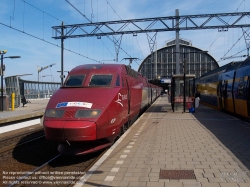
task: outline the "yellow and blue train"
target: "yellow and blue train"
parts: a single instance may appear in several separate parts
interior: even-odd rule
[[[201,103],[205,104],[211,107],[238,115],[246,118],[250,118],[250,56],[245,61],[232,62],[205,74],[198,79],[196,83],[197,89],[200,93],[200,99]]]

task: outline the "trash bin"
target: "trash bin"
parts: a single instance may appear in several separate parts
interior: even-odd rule
[[[8,111],[9,109],[9,96],[7,95],[3,95],[3,99],[0,95],[0,109],[1,111]],[[3,110],[2,109],[2,101],[3,103]]]
[[[189,108],[189,113],[194,113],[195,112],[195,108]]]

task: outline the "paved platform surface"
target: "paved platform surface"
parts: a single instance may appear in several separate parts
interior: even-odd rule
[[[24,119],[36,117],[41,116],[43,115],[49,99],[39,99],[35,100],[29,100],[32,102],[27,104],[23,107],[15,108],[14,111],[0,111],[0,124],[11,122]]]
[[[75,187],[86,186],[93,186],[106,187],[110,186],[149,187],[250,187],[249,168],[250,170],[250,124],[225,114],[202,105],[197,108],[195,113],[190,113],[172,112],[166,96],[159,98],[105,154],[81,179],[80,183],[76,184]],[[193,170],[195,175],[195,179],[159,179],[160,170]]]

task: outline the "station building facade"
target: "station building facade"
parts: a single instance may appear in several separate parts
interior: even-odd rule
[[[176,74],[176,41],[175,39],[166,43],[166,46],[154,52],[146,57],[139,66],[138,71],[149,80],[156,80],[156,79],[160,80],[167,79],[171,78],[173,74]],[[219,67],[218,63],[212,56],[200,49],[192,46],[192,42],[183,39],[179,39],[180,49],[179,55],[180,59],[179,61],[180,65],[180,71],[179,69],[180,74],[184,74],[184,61],[186,65],[186,74],[195,74],[195,77],[198,78],[205,73],[210,71]],[[185,61],[183,60],[185,56]]]

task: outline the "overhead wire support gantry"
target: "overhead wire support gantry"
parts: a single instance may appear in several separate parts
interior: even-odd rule
[[[52,38],[57,39],[62,39],[84,37],[91,37],[95,36],[100,38],[102,36],[110,35],[131,34],[151,32],[162,32],[166,31],[187,30],[208,29],[239,28],[246,27],[250,27],[250,24],[246,24],[239,22],[244,18],[250,18],[250,12],[237,12],[233,13],[225,13],[211,14],[191,15],[177,16],[161,17],[151,18],[137,19],[114,21],[101,22],[78,24],[69,25],[53,26],[52,29],[56,32]],[[230,23],[224,19],[228,17],[234,17],[235,21],[232,23]],[[82,32],[82,34],[74,34],[77,30]],[[214,22],[209,25],[209,21],[210,22],[216,19],[216,23]],[[135,29],[128,29],[129,26],[133,26]],[[64,34],[62,37],[62,28],[64,30]],[[203,22],[200,20],[204,18]],[[177,19],[180,22],[176,22]],[[139,25],[144,25],[143,27]],[[102,30],[105,29],[105,32]]]
[[[139,33],[147,33],[151,32],[155,32],[176,31],[177,40],[176,45],[176,51],[178,52],[179,48],[178,44],[179,36],[179,31],[184,30],[212,29],[218,29],[218,31],[224,30],[228,30],[230,28],[239,28],[250,27],[250,24],[244,23],[245,19],[250,19],[250,12],[221,13],[215,14],[211,14],[189,15],[180,16],[177,8],[175,16],[163,17],[149,18],[137,19],[125,20],[89,23],[80,24],[66,25],[62,24],[61,26],[53,26],[54,34],[52,38],[57,39],[61,39],[61,46],[62,50],[61,55],[61,68],[63,73],[63,51],[64,46],[63,41],[68,38],[91,37],[95,36],[99,39],[103,36],[115,35],[132,34],[135,36]],[[176,73],[179,74],[179,60],[177,60],[176,65]],[[233,16],[234,20],[231,24],[229,21]],[[61,83],[63,86],[63,74],[61,76]],[[176,54],[176,59],[179,59],[179,53]],[[153,58],[152,48],[151,50],[151,58]],[[76,34],[75,35],[76,31],[83,34]],[[230,18],[228,21],[226,21],[226,18]],[[149,40],[149,44],[152,39]]]

